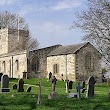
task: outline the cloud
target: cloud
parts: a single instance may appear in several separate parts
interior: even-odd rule
[[[23,6],[22,7],[20,11],[19,10],[20,15],[24,16],[24,15],[35,12],[45,12],[56,11],[71,10],[78,7],[82,4],[82,1],[80,0],[59,0],[61,1],[56,1],[51,3],[47,2],[45,3],[47,4],[42,4],[38,5],[37,2],[33,4],[34,3],[27,4]]]
[[[61,1],[60,1],[55,5],[51,7],[52,10],[56,10],[56,11],[60,10],[71,9],[78,7],[81,5],[81,1],[79,0],[63,0]]]
[[[18,1],[20,0],[2,0],[0,3],[1,6],[7,5],[11,5],[17,2]]]

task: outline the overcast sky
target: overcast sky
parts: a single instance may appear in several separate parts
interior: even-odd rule
[[[86,0],[0,0],[0,11],[8,11],[14,13],[19,13],[20,15],[20,16],[24,17],[26,21],[29,25],[33,37],[37,37],[37,38],[40,43],[40,47],[45,47],[58,44],[67,45],[75,44],[78,43],[82,42],[81,37],[83,34],[80,29],[73,29],[71,30],[69,29],[72,24],[73,20],[75,20],[75,13],[77,13],[77,11],[81,11],[85,9],[87,2],[86,4]]]

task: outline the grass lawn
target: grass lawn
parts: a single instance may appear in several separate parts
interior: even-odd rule
[[[58,93],[58,98],[57,98],[54,100],[50,100],[48,99],[48,95],[51,91],[51,83],[46,80],[48,79],[42,79],[42,96],[41,100],[42,102],[39,106],[37,105],[36,104],[38,89],[38,85],[39,79],[35,78],[31,78],[33,79],[24,80],[25,86],[24,85],[24,89],[26,92],[26,88],[30,85],[32,85],[32,91],[29,93],[24,92],[22,93],[18,93],[17,90],[12,90],[12,86],[14,83],[18,83],[18,80],[16,79],[10,79],[10,93],[6,93],[0,94],[0,110],[110,110],[110,101],[108,98],[108,94],[109,86],[106,84],[96,84],[95,87],[95,97],[93,98],[85,98],[86,94],[81,94],[82,98],[81,99],[71,98],[66,98],[65,87],[65,83],[62,81],[57,81],[56,90]],[[75,83],[73,83],[73,90],[70,91],[72,92],[76,92],[75,87]]]

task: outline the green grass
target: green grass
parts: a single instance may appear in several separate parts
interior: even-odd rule
[[[95,87],[95,97],[93,98],[85,98],[86,94],[81,94],[81,99],[72,98],[68,98],[66,97],[65,88],[65,82],[61,81],[57,81],[56,90],[58,93],[58,97],[54,100],[50,100],[48,99],[48,95],[51,91],[51,82],[49,82],[46,78],[42,79],[42,93],[41,102],[43,102],[39,105],[36,105],[37,96],[38,92],[38,85],[39,79],[35,78],[30,78],[32,79],[24,80],[25,86],[24,84],[24,91],[26,91],[27,87],[30,85],[32,85],[32,91],[29,93],[24,92],[22,93],[18,93],[17,90],[12,90],[12,87],[14,83],[18,83],[18,79],[10,79],[10,86],[11,92],[6,94],[0,94],[0,110],[110,110],[110,101],[108,98],[108,93],[109,87],[108,85],[104,83],[105,84],[96,84]],[[73,83],[73,90],[70,91],[72,92],[76,92],[75,87],[76,83]],[[25,85],[27,84],[29,84],[29,85]]]

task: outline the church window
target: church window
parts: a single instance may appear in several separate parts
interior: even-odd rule
[[[40,64],[39,59],[36,55],[32,60],[31,66],[31,70],[34,71],[39,71],[39,62]]]
[[[5,73],[6,69],[6,64],[4,60],[2,64],[3,64],[3,70]]]
[[[19,64],[18,60],[15,61],[16,69],[17,70],[19,70]]]
[[[53,73],[58,73],[59,72],[59,68],[58,64],[54,64],[53,67]]]
[[[89,52],[87,52],[85,58],[85,69],[89,71],[93,71],[93,65],[94,67],[93,62],[93,57],[91,53]]]

